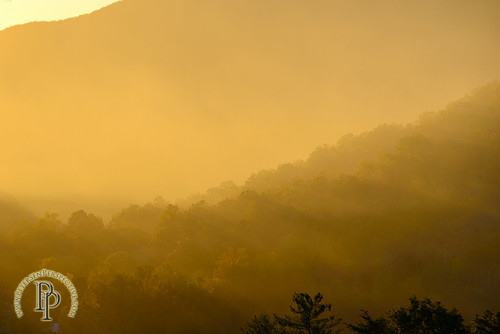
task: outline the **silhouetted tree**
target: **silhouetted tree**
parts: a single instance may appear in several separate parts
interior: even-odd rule
[[[306,293],[294,293],[293,298],[294,306],[291,305],[290,308],[293,313],[291,316],[287,315],[283,317],[275,316],[277,323],[286,329],[290,329],[295,333],[320,334],[325,334],[338,333],[339,330],[334,331],[333,328],[339,324],[341,319],[336,319],[333,314],[324,318],[319,318],[327,311],[331,311],[331,304],[327,304],[321,303],[323,297],[321,293],[317,293],[313,298]]]
[[[463,317],[456,309],[448,310],[438,302],[434,303],[428,298],[420,301],[414,296],[410,298],[410,307],[402,307],[395,311],[390,317],[393,326],[397,333],[412,334],[458,334],[467,333],[463,321]]]
[[[253,320],[246,323],[242,330],[246,334],[283,334],[287,333],[278,325],[275,319],[272,319],[270,315],[266,313],[262,313],[255,316]]]
[[[471,322],[469,329],[471,334],[500,334],[500,312],[494,312],[487,310],[481,315],[475,315],[474,319]]]
[[[363,319],[355,324],[346,324],[348,328],[352,331],[356,333],[369,334],[385,334],[394,333],[394,330],[389,328],[387,319],[380,317],[376,319],[372,319],[368,314],[368,311],[362,309],[360,316]]]

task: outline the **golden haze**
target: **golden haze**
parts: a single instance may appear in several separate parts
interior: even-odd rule
[[[3,191],[38,209],[67,213],[82,208],[105,216],[129,202],[145,202],[159,195],[172,200],[230,179],[240,184],[253,172],[307,156],[318,144],[335,142],[344,133],[361,131],[385,122],[408,122],[424,111],[437,109],[476,86],[500,77],[500,35],[500,24],[496,17],[500,7],[498,1],[313,1],[195,1],[125,0],[88,15],[56,23],[35,23],[11,28],[0,32],[0,138],[2,145],[0,176]]]

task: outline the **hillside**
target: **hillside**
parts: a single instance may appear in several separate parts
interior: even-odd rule
[[[498,2],[419,1],[407,6],[382,1],[374,5],[372,1],[317,1],[314,5],[300,1],[247,1],[219,0],[210,2],[167,0],[124,0],[91,14],[59,22],[26,24],[0,31],[0,97],[2,156],[0,167],[2,190],[21,199],[41,213],[45,210],[74,211],[81,205],[105,215],[130,201],[143,202],[157,195],[173,200],[229,179],[241,183],[252,172],[304,157],[318,144],[335,142],[343,133],[363,131],[383,122],[406,123],[424,110],[434,110],[473,87],[499,77],[500,47],[497,42],[500,29],[497,17]]]
[[[316,148],[307,159],[280,165],[275,169],[263,170],[251,175],[241,187],[226,181],[219,187],[210,188],[205,195],[193,195],[181,204],[202,200],[213,203],[247,190],[262,192],[268,191],[277,192],[292,187],[294,182],[310,182],[315,178],[321,177],[327,179],[335,178],[342,174],[360,176],[371,179],[385,169],[397,170],[401,177],[406,177],[410,169],[420,168],[421,173],[426,168],[434,168],[441,173],[431,180],[417,180],[424,183],[419,191],[431,191],[436,188],[444,189],[449,188],[453,193],[459,184],[472,188],[476,186],[486,188],[494,175],[496,159],[484,152],[480,160],[476,161],[469,156],[474,152],[479,156],[482,150],[494,149],[490,145],[494,143],[498,129],[498,83],[494,82],[451,104],[444,111],[422,113],[418,120],[407,125],[385,124],[357,135],[350,134],[343,136],[335,145],[323,145]],[[404,155],[416,150],[415,154],[427,156],[424,161],[430,165],[424,166],[410,160],[399,166],[391,166],[392,163],[401,163]],[[431,161],[434,154],[440,154],[439,160],[448,159],[438,164]],[[485,166],[476,165],[471,167],[469,159],[478,164],[482,162]],[[481,179],[488,179],[485,184],[475,185]],[[462,179],[466,170],[470,179]],[[468,191],[463,189],[458,193],[466,195]],[[490,185],[493,192],[496,184]],[[451,175],[461,175],[455,179]],[[495,164],[491,167],[487,168],[491,163]],[[396,175],[386,175],[393,178]]]
[[[500,184],[500,83],[493,82],[476,90],[439,112],[423,114],[417,122],[404,126],[382,126],[362,134],[345,137],[335,145],[322,147],[313,152],[308,160],[271,171],[257,173],[242,187],[232,186],[234,194],[212,204],[204,200],[184,209],[159,199],[144,206],[132,206],[117,213],[107,226],[100,218],[82,211],[75,212],[67,222],[60,222],[55,215],[48,215],[30,225],[19,226],[0,238],[2,255],[0,291],[9,291],[17,278],[41,266],[49,266],[55,270],[73,275],[81,297],[80,315],[72,323],[60,317],[62,327],[73,332],[133,333],[139,331],[185,333],[234,333],[256,312],[282,313],[294,291],[321,291],[334,306],[335,313],[347,320],[353,320],[361,309],[369,309],[376,314],[403,304],[411,294],[428,297],[459,308],[467,318],[486,309],[499,309],[500,213],[498,205]],[[38,318],[24,322],[24,328],[37,328]]]

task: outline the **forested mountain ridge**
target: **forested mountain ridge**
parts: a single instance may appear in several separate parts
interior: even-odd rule
[[[185,208],[158,199],[143,206],[131,206],[117,213],[108,225],[94,215],[78,210],[64,223],[53,214],[32,222],[21,222],[0,237],[2,255],[0,290],[11,291],[19,278],[41,266],[72,274],[81,296],[78,318],[70,322],[61,315],[61,326],[72,332],[91,332],[130,333],[138,331],[188,333],[234,333],[258,311],[282,314],[293,291],[322,291],[340,317],[353,320],[361,308],[380,314],[388,309],[404,304],[410,295],[425,296],[459,308],[468,318],[487,309],[499,309],[500,253],[500,214],[498,206],[500,179],[500,83],[494,81],[438,112],[423,114],[417,122],[406,126],[386,125],[360,135],[345,137],[334,146],[321,146],[305,161],[257,174],[241,187],[227,183],[208,197]],[[39,326],[39,318],[34,318],[22,326]],[[6,293],[2,305],[7,305],[10,294]],[[7,317],[5,323],[16,324],[15,320]]]
[[[13,27],[0,31],[0,106],[0,140],[5,143],[0,168],[2,190],[28,203],[40,214],[66,205],[65,218],[82,205],[107,217],[130,201],[143,203],[156,195],[172,200],[209,187],[227,179],[242,183],[250,173],[306,156],[318,144],[335,142],[343,133],[363,131],[383,122],[407,123],[424,110],[434,110],[473,87],[500,76],[498,37],[497,2],[418,1],[409,6],[382,1],[319,0],[312,4],[297,0],[256,1],[220,0],[205,2],[194,0],[123,0],[90,14],[57,22],[38,22]],[[358,153],[349,150],[353,156],[339,156],[337,171],[350,172]]]
[[[418,164],[411,167],[410,154],[421,156],[418,160],[427,165],[429,169],[436,167],[436,177],[427,184],[429,191],[447,181],[452,189],[467,181],[472,188],[474,179],[483,180],[483,186],[490,184],[493,192],[494,186],[487,179],[491,177],[498,165],[494,155],[488,156],[484,150],[492,150],[498,137],[499,119],[499,82],[494,82],[475,90],[469,95],[449,105],[442,111],[422,113],[418,120],[406,125],[386,124],[357,135],[349,134],[344,136],[335,145],[322,145],[312,152],[307,160],[283,164],[276,169],[259,171],[248,178],[243,186],[238,187],[229,181],[208,190],[205,196],[193,196],[189,200],[202,199],[212,202],[237,194],[244,190],[265,191],[272,190],[276,191],[290,186],[294,181],[298,182],[318,177],[335,178],[342,174],[355,175],[361,177],[372,177],[390,167],[389,163],[403,164],[403,160],[407,160],[408,168],[420,168],[421,172],[424,166]],[[450,179],[450,170],[457,174],[467,172],[467,178],[461,181]],[[483,166],[477,170],[471,167],[472,162]],[[400,169],[396,172],[400,174],[411,172],[406,169]],[[394,167],[389,173],[394,173],[398,168]],[[466,195],[467,191],[463,190],[460,194]],[[442,165],[436,165],[440,160]]]

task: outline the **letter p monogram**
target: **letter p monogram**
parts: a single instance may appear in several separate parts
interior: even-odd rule
[[[54,290],[52,283],[47,281],[33,281],[36,285],[36,306],[34,310],[38,312],[43,312],[43,317],[40,319],[43,321],[52,321],[52,318],[50,318],[49,313],[50,309],[56,308],[60,302],[60,294]],[[50,305],[50,297],[54,295],[54,303]]]

